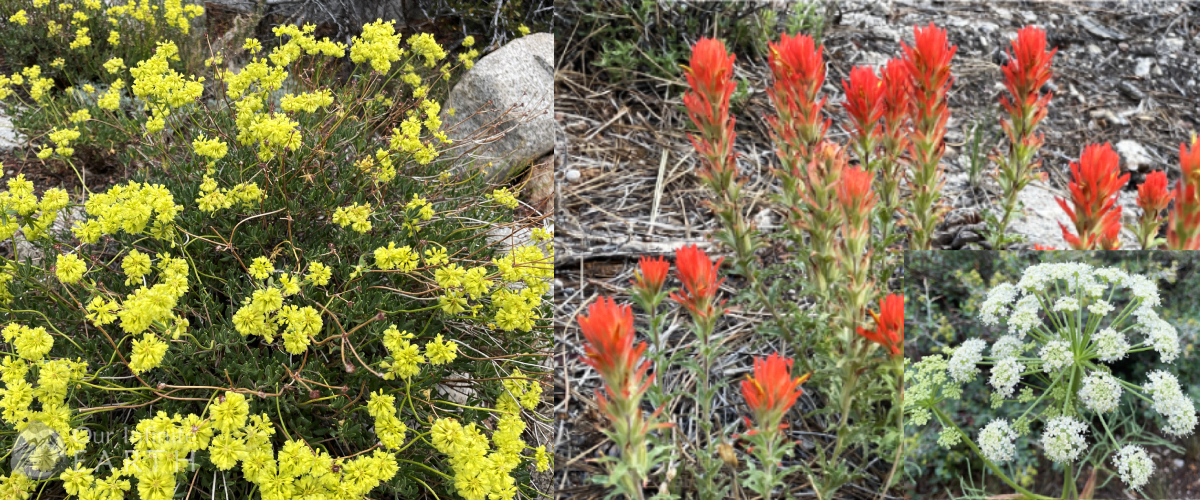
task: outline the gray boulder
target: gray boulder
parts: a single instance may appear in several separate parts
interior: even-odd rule
[[[554,151],[553,82],[554,75],[553,34],[537,33],[518,38],[480,59],[453,88],[443,108],[443,120],[458,151],[469,150],[477,166],[492,163],[488,173],[497,176],[505,176],[513,169]],[[447,108],[455,108],[455,116],[444,116]]]

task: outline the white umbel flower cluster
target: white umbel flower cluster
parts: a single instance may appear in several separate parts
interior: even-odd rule
[[[1117,468],[1120,478],[1132,489],[1138,489],[1147,483],[1155,468],[1148,454],[1140,445],[1126,445],[1116,453],[1113,460]]]
[[[981,361],[983,356],[982,352],[986,346],[986,342],[981,339],[971,339],[966,341],[958,348],[954,352],[949,361],[948,371],[954,380],[958,382],[967,382],[973,379],[979,371],[976,365]]]
[[[1183,393],[1177,379],[1170,373],[1160,370],[1149,373],[1149,381],[1143,388],[1151,397],[1155,411],[1167,418],[1167,424],[1163,431],[1175,436],[1184,436],[1190,434],[1197,424],[1197,416],[1193,401]]]
[[[1009,357],[1001,360],[994,365],[991,372],[992,374],[989,382],[996,391],[999,394],[1005,398],[1011,397],[1017,384],[1019,383],[1021,375],[1024,370],[1024,366],[1015,358]]]
[[[980,317],[982,322],[987,325],[992,326],[997,324],[1000,316],[1005,315],[1008,311],[1008,304],[1012,302],[1016,297],[1017,293],[1017,289],[1013,284],[1005,283],[996,286],[989,291],[986,299],[980,307],[981,311]]]
[[[1008,319],[1009,328],[1009,332],[1022,338],[1032,329],[1043,322],[1040,315],[1040,304],[1035,295],[1027,295],[1019,299],[1011,315]]]
[[[1086,448],[1087,444],[1084,436],[1088,429],[1086,424],[1072,417],[1060,416],[1049,420],[1046,424],[1041,443],[1047,455],[1052,461],[1060,463],[1075,461]]]
[[[981,430],[978,438],[980,450],[985,458],[997,464],[1001,464],[1012,460],[1015,455],[1015,442],[1017,435],[1005,419],[998,419],[991,422]]]
[[[1054,340],[1046,343],[1039,352],[1039,354],[1043,362],[1043,371],[1047,373],[1054,371],[1059,371],[1070,366],[1074,363],[1074,355],[1071,350],[1071,346],[1069,342],[1060,340]]]
[[[1110,327],[1102,330],[1093,336],[1093,343],[1097,351],[1097,355],[1101,361],[1109,363],[1124,358],[1130,347],[1125,335]]]
[[[1060,297],[1055,303],[1053,307],[1055,311],[1059,311],[1074,312],[1079,310],[1079,301],[1073,297]]]
[[[1138,318],[1138,326],[1140,331],[1146,335],[1146,342],[1152,346],[1160,355],[1163,362],[1172,363],[1178,356],[1180,352],[1180,346],[1176,329],[1168,322],[1159,317],[1154,310],[1143,305],[1134,313]]]
[[[1077,394],[1079,398],[1089,410],[1101,414],[1110,412],[1116,409],[1119,405],[1122,389],[1117,379],[1107,372],[1093,372],[1085,377]]]
[[[1014,335],[1004,335],[991,346],[991,355],[996,358],[1000,359],[1019,356],[1023,353],[1024,347],[1022,340]]]

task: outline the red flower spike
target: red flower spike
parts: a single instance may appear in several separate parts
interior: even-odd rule
[[[843,104],[854,126],[857,140],[874,142],[879,136],[878,123],[884,112],[884,90],[882,81],[871,67],[858,66],[853,68],[850,73],[850,81],[843,79],[842,83],[846,96],[846,100]]]
[[[1168,189],[1168,179],[1166,173],[1162,171],[1155,171],[1147,175],[1142,185],[1138,187],[1138,195],[1137,204],[1148,214],[1154,214],[1156,217],[1162,210],[1166,208],[1175,195],[1175,194]]]
[[[691,90],[682,97],[690,117],[700,131],[700,137],[689,136],[699,156],[703,159],[699,175],[720,190],[730,189],[737,172],[733,143],[736,135],[734,131],[734,119],[729,116],[729,100],[737,85],[732,82],[732,70],[735,56],[728,53],[723,42],[714,39],[702,38],[693,48],[692,57],[686,70],[688,84]]]
[[[642,383],[641,379],[649,365],[640,363],[641,357],[647,346],[645,342],[634,345],[635,334],[632,308],[627,305],[617,305],[613,298],[601,297],[599,301],[593,303],[588,307],[587,316],[581,315],[576,317],[586,341],[584,361],[599,372],[607,385],[619,398],[624,399],[640,393],[648,382]]]
[[[759,429],[777,429],[784,414],[794,405],[796,400],[804,391],[798,387],[809,378],[809,374],[793,380],[790,374],[793,360],[781,356],[774,352],[766,358],[754,358],[754,375],[741,382],[741,387],[744,398],[759,425]]]
[[[1119,250],[1121,245],[1119,235],[1122,227],[1120,222],[1121,206],[1117,206],[1116,209],[1106,214],[1101,222],[1100,235],[1098,243],[1101,249],[1106,250]]]
[[[683,286],[682,290],[671,294],[671,298],[686,307],[695,315],[706,318],[712,318],[716,313],[713,302],[724,278],[718,279],[718,270],[724,258],[720,258],[713,262],[704,251],[693,245],[682,247],[676,251],[676,265],[678,274]]]
[[[639,269],[635,274],[634,285],[652,295],[656,295],[661,292],[670,268],[670,263],[661,257],[653,258],[643,256],[639,260]]]
[[[1119,157],[1108,142],[1102,145],[1094,144],[1086,146],[1078,163],[1074,162],[1070,164],[1072,179],[1069,186],[1073,208],[1067,205],[1067,201],[1062,198],[1055,198],[1058,203],[1074,222],[1077,236],[1070,235],[1066,227],[1060,223],[1064,237],[1076,250],[1093,250],[1104,234],[1115,234],[1120,232],[1119,206],[1115,211],[1116,198],[1121,188],[1128,182],[1129,174],[1119,175]]]
[[[766,91],[775,107],[777,116],[768,117],[769,124],[778,139],[789,145],[803,156],[807,156],[808,150],[823,139],[831,121],[822,118],[821,112],[826,99],[817,97],[826,77],[823,48],[819,46],[807,35],[790,36],[784,33],[779,42],[769,44],[768,62],[773,76],[773,85]]]
[[[769,43],[769,65],[773,72],[776,79],[796,85],[796,89],[806,95],[815,95],[825,80],[826,72],[823,56],[823,46],[817,46],[811,37],[803,34],[792,37],[784,33],[778,44]]]
[[[1059,250],[1055,247],[1038,244],[1034,244],[1032,249],[1039,251],[1054,251]]]
[[[876,323],[876,330],[869,330],[859,327],[856,332],[869,341],[877,343],[888,349],[890,355],[894,357],[903,355],[904,331],[904,296],[896,294],[890,294],[879,302],[880,313],[869,311]]]
[[[1016,101],[1002,98],[1002,103],[1010,115],[1018,116],[1017,109],[1024,110],[1031,107],[1036,110],[1025,130],[1030,129],[1046,115],[1046,105],[1052,96],[1049,94],[1039,97],[1039,90],[1052,76],[1050,65],[1052,57],[1056,54],[1057,49],[1046,51],[1046,32],[1040,28],[1027,26],[1018,31],[1017,38],[1012,41],[1012,46],[1009,52],[1009,61],[1002,68],[1005,78],[1005,86]]]
[[[1200,193],[1197,189],[1200,184],[1200,150],[1194,137],[1190,148],[1185,144],[1180,144],[1180,163],[1183,176],[1178,182],[1174,191],[1175,204],[1169,215],[1167,237],[1167,248],[1174,250],[1200,250]]]
[[[873,175],[859,167],[852,167],[842,170],[842,178],[837,191],[839,203],[846,218],[850,225],[856,227],[862,222],[869,218],[876,201],[872,188]]]
[[[930,120],[942,120],[940,111],[946,111],[944,103],[951,79],[950,70],[950,63],[958,47],[948,44],[946,31],[930,23],[926,28],[914,27],[914,46],[911,47],[902,42],[902,49],[904,53],[904,63],[913,81],[916,92],[915,96],[918,114],[916,121],[926,123]]]
[[[884,93],[883,99],[884,105],[884,117],[885,123],[889,124],[889,129],[894,129],[897,124],[902,124],[909,114],[911,106],[910,98],[911,88],[911,76],[906,65],[902,59],[890,59],[882,70],[882,81]]]

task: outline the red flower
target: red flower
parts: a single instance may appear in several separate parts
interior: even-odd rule
[[[634,282],[635,286],[645,291],[651,295],[656,295],[662,290],[665,280],[670,268],[670,263],[661,257],[653,259],[644,256],[639,259],[639,269],[635,274],[635,278]]]
[[[773,353],[766,358],[754,358],[754,376],[741,381],[741,389],[747,405],[762,429],[775,429],[779,427],[782,416],[794,405],[796,400],[804,391],[798,387],[809,378],[809,374],[792,380],[790,373],[793,361]]]
[[[1104,250],[1116,250],[1120,249],[1121,243],[1119,236],[1122,227],[1121,225],[1120,218],[1122,207],[1117,206],[1114,211],[1109,213],[1102,221],[1102,226],[1100,230],[1099,247]]]
[[[736,163],[733,151],[735,120],[729,116],[729,100],[736,86],[732,80],[732,68],[736,56],[728,53],[723,42],[713,39],[703,38],[695,44],[687,71],[687,80],[691,90],[684,95],[683,101],[691,119],[701,131],[700,138],[690,137],[697,152],[703,160],[700,175],[720,189],[728,189],[736,174]]]
[[[904,329],[904,296],[896,294],[891,294],[880,300],[879,313],[868,310],[876,322],[876,330],[869,330],[859,327],[856,332],[868,340],[879,344],[887,348],[891,356],[899,356],[903,354]]]
[[[1039,90],[1053,76],[1050,67],[1051,60],[1058,49],[1046,51],[1046,32],[1040,28],[1027,26],[1018,31],[1017,38],[1012,41],[1012,46],[1009,52],[1009,61],[1002,68],[1005,78],[1005,86],[1016,102],[1002,97],[1002,103],[1010,115],[1017,116],[1016,107],[1024,108],[1030,105],[1038,108],[1037,115],[1031,120],[1030,129],[1046,114],[1045,106],[1050,98],[1050,94],[1039,97]]]
[[[1175,204],[1169,215],[1167,238],[1167,248],[1174,250],[1200,250],[1200,192],[1196,191],[1200,183],[1200,148],[1196,147],[1197,143],[1194,138],[1190,149],[1184,144],[1180,144],[1180,162],[1183,175],[1177,183],[1174,193]]]
[[[1138,205],[1148,214],[1158,215],[1162,210],[1166,208],[1175,195],[1175,194],[1168,189],[1168,179],[1166,173],[1162,171],[1156,171],[1147,175],[1142,185],[1138,187]]]
[[[641,381],[649,365],[641,363],[641,357],[647,346],[645,342],[634,345],[635,335],[632,310],[628,305],[618,305],[611,298],[601,297],[599,301],[593,303],[588,307],[587,316],[581,315],[576,317],[586,341],[584,361],[599,372],[612,394],[621,399],[629,399],[640,395],[650,381]]]
[[[843,79],[842,83],[846,96],[846,100],[843,104],[854,125],[856,134],[859,141],[874,141],[879,135],[877,124],[884,112],[884,91],[882,82],[872,68],[859,66],[852,69],[850,73],[850,81]]]
[[[1129,174],[1119,176],[1119,157],[1108,142],[1102,145],[1093,144],[1086,146],[1078,163],[1071,162],[1072,180],[1069,185],[1071,199],[1074,209],[1068,206],[1065,199],[1056,198],[1057,202],[1072,219],[1078,236],[1070,234],[1065,225],[1060,223],[1064,238],[1076,250],[1094,250],[1103,235],[1119,233],[1120,227],[1120,209],[1114,207],[1119,190],[1128,182]]]
[[[683,286],[682,290],[671,294],[671,298],[689,309],[694,315],[710,319],[715,316],[714,301],[720,285],[725,279],[718,279],[718,269],[724,258],[712,262],[705,252],[694,245],[682,247],[676,251],[676,265],[678,274]]]
[[[1058,250],[1057,248],[1050,246],[1043,245],[1039,244],[1034,244],[1033,246],[1033,250],[1042,251],[1053,251]]]
[[[951,83],[950,63],[958,47],[948,44],[946,31],[930,23],[926,28],[914,27],[914,48],[902,42],[905,66],[913,81],[918,115],[916,121],[926,124],[931,121],[944,122],[943,111],[948,118],[948,111],[945,106],[945,97]],[[919,127],[925,129],[927,124]]]
[[[847,220],[851,226],[857,226],[870,217],[871,211],[876,202],[872,187],[873,175],[859,167],[852,167],[842,170],[842,178],[837,191],[839,202]]]
[[[779,42],[769,44],[768,62],[774,79],[772,86],[767,92],[776,109],[777,116],[769,117],[768,121],[778,138],[795,149],[797,153],[804,155],[824,137],[830,121],[822,118],[821,111],[825,102],[824,98],[818,99],[818,93],[825,80],[826,72],[823,56],[823,47],[816,45],[812,38],[806,35],[790,36],[784,33]]]
[[[889,124],[889,129],[895,129],[908,117],[910,110],[911,76],[903,59],[890,59],[881,71],[884,94],[884,115],[885,123]]]

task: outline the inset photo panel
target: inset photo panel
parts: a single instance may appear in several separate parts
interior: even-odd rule
[[[1200,357],[1196,352],[1196,335],[1200,328],[1200,305],[1195,292],[1200,286],[1200,253],[1167,251],[1091,252],[906,252],[902,291],[907,299],[906,375],[903,399],[907,452],[903,469],[911,498],[1197,498],[1196,467],[1200,441],[1196,434]]]

